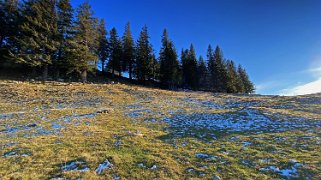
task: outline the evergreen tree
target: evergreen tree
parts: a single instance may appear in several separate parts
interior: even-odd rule
[[[153,58],[152,53],[153,55],[152,48],[152,47],[149,41],[149,38],[147,26],[144,26],[137,41],[136,46],[136,74],[138,81],[139,81],[143,83],[147,80],[151,79],[153,75],[152,74],[152,70]]]
[[[198,81],[199,85],[199,89],[206,90],[207,90],[208,86],[208,72],[206,64],[202,56],[201,55],[198,62],[197,73]]]
[[[52,62],[54,58],[55,53],[59,47],[58,34],[57,17],[56,4],[56,0],[34,0],[32,1],[27,1],[24,9],[23,14],[24,21],[20,28],[21,32],[21,36],[18,40],[21,50],[18,55],[18,60],[21,62],[33,67],[43,67],[43,79],[46,80],[48,75],[48,67]]]
[[[181,54],[181,67],[182,81],[182,85],[185,89],[188,85],[188,82],[187,81],[189,72],[188,71],[188,57],[189,51],[187,48],[186,50],[182,49]]]
[[[77,10],[77,17],[76,22],[73,28],[73,36],[67,41],[70,47],[68,51],[68,59],[69,65],[68,63],[69,72],[67,73],[75,72],[79,73],[81,77],[82,82],[87,82],[87,72],[95,70],[95,65],[99,58],[97,54],[98,40],[97,35],[98,33],[97,28],[98,24],[98,20],[93,17],[93,12],[88,2],[84,2]]]
[[[1,26],[0,31],[0,68],[5,64],[10,65],[8,66],[13,65],[14,61],[13,61],[14,56],[10,55],[16,52],[16,49],[18,49],[16,41],[19,31],[19,25],[21,17],[19,12],[21,11],[21,10],[18,5],[18,0],[1,0],[0,3],[0,22]]]
[[[163,33],[162,40],[162,47],[160,51],[160,58],[159,56],[160,62],[160,80],[162,84],[170,88],[174,88],[177,84],[179,79],[178,78],[178,72],[179,64],[176,51],[172,41],[169,39],[168,34],[166,28]]]
[[[208,61],[207,67],[209,75],[208,80],[209,78],[209,88],[207,88],[211,91],[215,91],[214,87],[216,75],[215,76],[216,72],[216,67],[215,69],[216,65],[214,59],[214,53],[211,45],[209,45],[207,51],[207,63]]]
[[[209,47],[208,54],[210,57],[208,64],[208,66],[211,78],[211,82],[213,91],[218,92],[226,92],[227,88],[227,72],[221,49],[217,46],[215,50],[214,54],[211,54],[211,47]]]
[[[114,28],[110,31],[109,48],[109,56],[108,67],[112,72],[112,76],[114,77],[116,70],[118,73],[120,77],[121,75],[121,63],[122,49],[121,42],[117,34],[117,30]]]
[[[19,10],[18,5],[18,0],[1,0],[0,3],[0,22],[1,26],[0,31],[0,49],[4,46],[10,46],[12,42],[13,44],[14,38],[17,34],[18,26]]]
[[[244,92],[247,93],[253,93],[255,90],[254,85],[250,80],[248,75],[245,69],[240,65],[239,64],[238,71],[238,75],[240,78],[244,88]]]
[[[134,41],[132,36],[130,27],[130,23],[128,22],[125,28],[125,32],[123,37],[122,40],[122,44],[123,52],[122,56],[123,64],[124,67],[123,70],[128,70],[129,75],[129,79],[132,80],[134,64],[135,62],[135,57]]]
[[[101,62],[102,68],[102,72],[106,71],[105,70],[105,62],[108,57],[108,44],[107,35],[107,31],[105,27],[105,21],[103,20],[101,20],[98,27],[98,44],[99,42],[98,51],[98,55]]]
[[[57,57],[54,62],[54,67],[56,75],[56,78],[59,78],[61,69],[65,69],[66,62],[65,61],[67,58],[68,45],[67,41],[70,36],[72,35],[73,19],[73,9],[70,0],[59,0],[57,4],[58,22],[58,40],[60,45],[59,46],[58,50]]]
[[[157,60],[155,56],[155,54],[153,54],[152,57],[152,63],[153,61],[152,68],[152,78],[154,81],[158,81],[160,76],[160,64]]]
[[[198,88],[198,84],[197,69],[197,61],[195,51],[193,45],[191,45],[189,50],[182,51],[181,59],[182,63],[184,84],[183,86],[187,86],[187,87],[192,89],[195,90]]]
[[[226,60],[227,74],[227,93],[237,93],[238,91],[238,76],[237,74],[235,65],[233,61],[232,60],[228,60],[227,62]]]

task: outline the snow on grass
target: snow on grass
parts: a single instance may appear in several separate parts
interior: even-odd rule
[[[67,163],[60,169],[63,171],[73,171],[82,172],[86,172],[90,170],[85,162],[81,161],[74,161]]]
[[[245,109],[247,110],[242,110],[237,113],[214,114],[202,113],[194,113],[190,115],[186,114],[180,114],[169,117],[162,118],[162,121],[166,122],[172,127],[177,129],[192,128],[207,129],[214,130],[235,131],[239,132],[246,131],[267,131],[280,132],[288,130],[303,128],[316,127],[321,127],[321,121],[304,121],[304,118],[288,120],[282,120],[274,121],[261,114],[259,111],[251,109]]]
[[[111,163],[107,160],[106,159],[103,163],[99,164],[98,168],[94,171],[98,174],[102,174],[105,169],[109,169],[113,167],[113,164]]]

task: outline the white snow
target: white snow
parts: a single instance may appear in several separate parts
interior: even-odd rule
[[[100,163],[97,169],[96,170],[97,175],[98,174],[102,174],[102,172],[106,169],[112,168],[113,166],[114,165],[107,160],[105,160],[101,165]]]

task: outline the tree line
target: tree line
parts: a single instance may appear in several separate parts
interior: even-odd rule
[[[108,32],[106,29],[104,20],[94,17],[94,13],[88,1],[85,2],[74,10],[69,0],[27,0],[23,1],[15,0],[0,0],[0,56],[1,60],[0,65],[7,64],[13,65],[17,64],[33,69],[32,74],[36,76],[37,69],[41,69],[43,81],[47,79],[49,75],[57,79],[61,77],[79,77],[81,81],[86,82],[88,73],[97,71],[97,63],[100,62],[102,72],[109,72],[113,78],[122,77],[123,73],[128,73],[129,79],[140,83],[153,82],[158,84],[164,88],[173,89],[180,87],[195,90],[203,90],[216,92],[239,93],[252,93],[255,89],[245,69],[240,65],[236,65],[234,61],[225,59],[219,45],[214,49],[209,44],[206,60],[202,57],[197,58],[193,44],[187,49],[183,49],[179,57],[173,42],[169,37],[167,30],[165,29],[162,36],[162,45],[157,59],[151,44],[147,26],[143,27],[136,41],[132,36],[130,23],[126,24],[124,34],[120,37],[115,27]]]

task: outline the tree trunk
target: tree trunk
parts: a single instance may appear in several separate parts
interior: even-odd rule
[[[46,65],[43,65],[43,81],[46,81],[48,77],[48,64],[44,64]]]
[[[113,67],[112,70],[112,78],[114,78],[115,71]]]
[[[82,83],[86,83],[87,81],[87,70],[83,70],[85,71],[82,71],[81,76]]]

